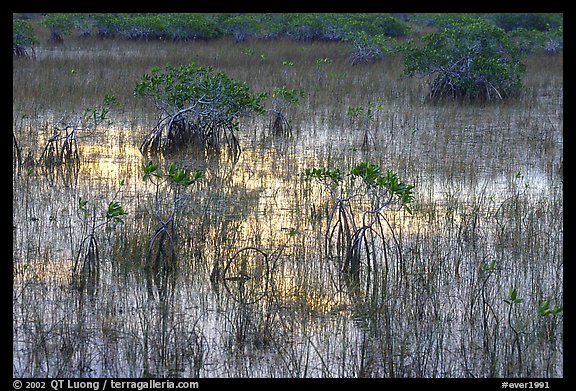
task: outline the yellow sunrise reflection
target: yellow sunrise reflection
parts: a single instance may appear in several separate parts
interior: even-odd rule
[[[306,311],[324,314],[335,314],[350,308],[350,297],[344,292],[340,292],[336,293],[331,290],[325,289],[321,287],[302,283],[302,278],[290,273],[277,273],[272,276],[275,292],[284,306],[291,308],[297,308]]]
[[[81,166],[81,174],[89,178],[98,178],[104,180],[119,180],[128,174],[133,175],[137,174],[134,170],[139,168],[141,161],[141,155],[137,146],[110,142],[111,143],[93,144],[87,144],[79,147],[81,155],[83,159]]]
[[[22,283],[36,283],[53,281],[51,282],[67,283],[71,281],[73,264],[71,260],[62,259],[50,260],[43,260],[32,259],[28,260],[23,260],[19,262],[14,262],[13,267],[13,277],[15,282]]]

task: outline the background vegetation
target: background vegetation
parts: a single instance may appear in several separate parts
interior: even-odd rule
[[[66,36],[78,35],[83,37],[94,36],[105,38],[160,40],[164,39],[181,40],[214,39],[224,37],[232,37],[238,42],[250,39],[258,39],[287,38],[297,40],[312,40],[343,41],[358,33],[374,36],[383,35],[388,37],[399,38],[421,33],[433,29],[443,28],[459,18],[480,18],[508,32],[525,33],[531,36],[530,49],[540,47],[553,40],[558,49],[562,47],[562,38],[563,14],[538,13],[490,14],[448,14],[434,14],[330,13],[285,13],[231,14],[227,13],[211,14],[188,14],[184,13],[168,14],[124,14],[99,13],[29,14],[14,14],[15,25],[21,26],[24,19],[36,28],[34,32],[28,32],[27,36],[41,35],[40,28],[49,29],[49,40],[62,42]]]

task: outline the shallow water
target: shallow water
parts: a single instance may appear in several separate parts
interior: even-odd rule
[[[563,305],[563,227],[562,176],[558,168],[562,158],[562,109],[554,94],[545,91],[526,109],[526,103],[474,106],[433,105],[421,102],[403,105],[390,100],[372,125],[374,144],[362,149],[362,128],[345,117],[305,111],[322,104],[322,96],[294,111],[293,137],[272,136],[262,118],[245,119],[239,136],[243,151],[238,160],[186,153],[160,159],[161,165],[173,161],[187,168],[204,170],[205,178],[190,189],[190,202],[177,214],[174,233],[176,264],[170,272],[149,272],[145,267],[150,241],[159,225],[154,214],[154,185],[142,180],[141,166],[153,157],[143,157],[137,148],[146,130],[130,123],[130,113],[115,118],[114,123],[79,140],[79,164],[51,167],[36,166],[27,174],[25,164],[15,166],[13,178],[13,376],[18,377],[520,377],[563,377],[563,337],[561,316],[537,316],[539,302]],[[370,272],[364,256],[360,284],[350,285],[341,270],[343,260],[327,252],[325,236],[331,197],[319,185],[305,181],[302,174],[308,167],[350,167],[364,159],[395,170],[405,182],[416,184],[413,214],[395,209],[383,213],[390,225],[383,240],[370,248]],[[96,207],[99,220],[109,200],[118,199],[128,213],[123,223],[97,230],[100,261],[96,278],[80,289],[73,280],[73,269],[86,234],[77,204],[80,196]],[[15,121],[14,131],[24,151],[37,151],[49,135],[47,131],[28,141],[24,136],[44,120]],[[511,307],[504,302],[511,287],[516,287],[523,301]],[[164,213],[170,213],[171,189],[164,187],[160,203]],[[217,284],[210,280],[216,264],[223,275]],[[520,331],[520,351],[511,326]],[[250,278],[242,278],[242,259]],[[494,259],[494,270],[485,268]]]

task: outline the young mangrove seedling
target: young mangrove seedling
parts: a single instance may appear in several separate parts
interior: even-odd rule
[[[384,267],[386,274],[389,268],[390,251],[386,233],[390,233],[396,252],[398,267],[402,269],[402,255],[400,244],[392,227],[383,211],[399,206],[409,213],[413,213],[409,206],[413,200],[413,185],[403,183],[391,169],[384,173],[379,165],[368,162],[361,162],[354,166],[345,174],[338,168],[307,168],[304,173],[304,179],[319,181],[332,197],[332,207],[328,216],[325,240],[328,255],[341,260],[341,270],[353,276],[355,280],[359,280],[361,264],[365,266],[368,276],[372,270],[379,270],[381,259],[384,263]]]
[[[523,302],[523,299],[519,298],[517,289],[511,287],[508,291],[508,297],[503,301],[509,305],[508,318],[508,324],[514,335],[513,346],[517,347],[518,357],[518,361],[519,365],[518,367],[519,375],[522,367],[522,354],[520,342],[519,337],[520,333],[512,324],[512,310],[513,306]]]
[[[151,266],[156,272],[160,266],[172,267],[176,257],[175,251],[174,224],[175,218],[178,212],[184,208],[187,203],[192,197],[192,193],[184,191],[189,187],[204,177],[204,173],[199,170],[192,172],[177,166],[173,161],[169,164],[165,172],[160,169],[158,165],[150,161],[142,166],[143,176],[143,181],[153,183],[155,187],[155,194],[154,213],[160,225],[151,238],[149,246],[147,266]],[[168,191],[172,193],[172,200],[170,204],[170,209],[167,216],[163,216],[160,205],[161,189],[161,184],[167,184]],[[168,257],[172,258],[172,262],[167,262]],[[158,242],[157,248],[154,246]]]
[[[120,202],[116,199],[125,181],[121,181],[120,186],[105,209],[102,217],[98,217],[96,205],[92,204],[91,212],[89,209],[89,201],[83,197],[79,197],[78,204],[78,215],[83,223],[83,227],[84,233],[77,251],[73,269],[73,281],[81,290],[88,284],[93,289],[99,277],[100,257],[97,238],[97,231],[105,227],[114,227],[118,224],[124,224],[123,218],[128,214],[124,209]]]
[[[304,97],[304,89],[289,89],[284,86],[283,87],[275,89],[272,94],[272,107],[271,111],[273,115],[270,125],[273,134],[288,136],[290,137],[292,128],[290,122],[286,117],[285,111],[291,106],[299,104],[301,99]]]
[[[363,137],[362,148],[367,148],[370,144],[374,145],[375,141],[374,136],[375,131],[372,131],[372,127],[371,125],[375,120],[375,115],[385,107],[381,104],[377,104],[373,102],[369,102],[366,107],[362,106],[349,106],[347,113],[348,117],[350,117],[353,122],[360,120],[363,127]]]

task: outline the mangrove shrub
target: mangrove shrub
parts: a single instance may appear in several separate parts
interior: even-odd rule
[[[419,45],[411,41],[406,47],[405,76],[422,76],[431,78],[430,95],[432,99],[444,98],[465,99],[503,99],[517,93],[521,86],[521,76],[525,71],[525,67],[520,58],[520,53],[513,39],[502,29],[480,18],[466,18],[457,18],[446,25],[442,30],[424,35]]]
[[[225,72],[217,72],[210,68],[199,67],[193,64],[177,67],[167,66],[164,71],[157,67],[153,68],[150,74],[145,74],[135,87],[134,95],[148,98],[154,103],[159,115],[157,124],[141,144],[141,152],[172,152],[183,146],[192,145],[218,150],[226,146],[236,157],[241,150],[236,133],[238,129],[240,117],[251,112],[264,113],[262,102],[266,97],[265,93],[251,94],[248,85],[244,82],[233,80]]]
[[[30,56],[33,52],[33,47],[38,41],[34,33],[33,27],[29,21],[21,20],[13,20],[13,55],[21,57],[26,57]]]
[[[384,212],[388,210],[402,208],[412,214],[410,206],[414,199],[414,186],[401,181],[397,174],[391,170],[384,172],[380,165],[364,162],[354,165],[347,174],[338,168],[307,168],[304,173],[304,179],[318,181],[330,193],[332,200],[332,207],[329,213],[325,235],[327,255],[331,258],[339,260],[341,271],[349,274],[355,282],[359,282],[362,264],[368,275],[381,267],[382,261],[386,274],[394,262],[400,268],[402,264],[402,252],[396,235]],[[391,236],[392,243],[388,243]]]

